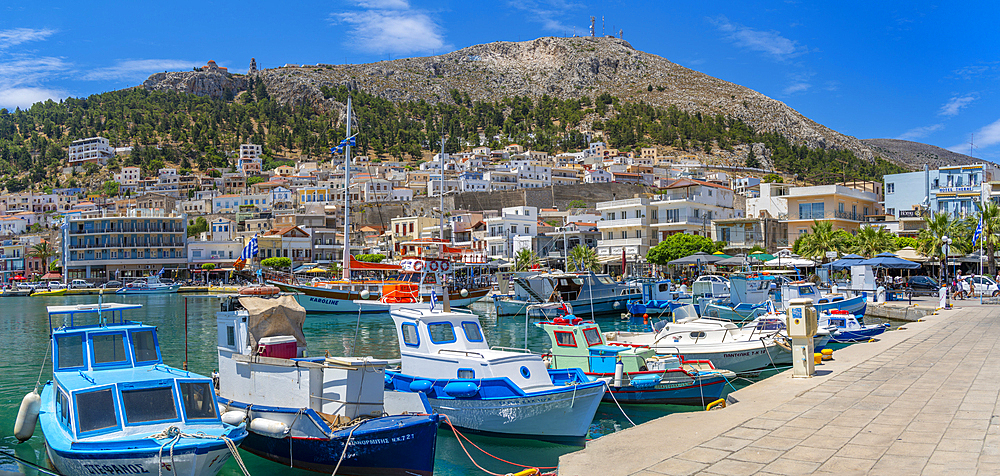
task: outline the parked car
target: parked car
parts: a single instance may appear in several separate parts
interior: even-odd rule
[[[106,289],[116,289],[121,288],[123,284],[121,283],[123,282],[115,280],[111,280],[101,285],[101,288]]]
[[[68,287],[71,289],[81,289],[94,288],[93,284],[83,279],[73,279]]]
[[[67,287],[60,282],[58,281],[50,281],[48,284],[48,289],[51,290],[58,290],[66,288]]]
[[[911,276],[907,282],[907,288],[915,294],[934,294],[938,293],[940,286],[937,280],[928,276]]]
[[[972,295],[977,297],[981,295],[988,296],[1000,296],[1000,288],[994,280],[987,276],[971,276],[963,279],[971,285]]]

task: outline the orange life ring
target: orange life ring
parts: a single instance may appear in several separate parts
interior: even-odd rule
[[[450,262],[446,261],[444,261],[440,263],[440,270],[443,272],[448,272],[450,268]]]
[[[424,265],[423,261],[418,260],[413,263],[413,267],[414,271],[418,271],[416,272],[422,271]]]
[[[432,272],[437,272],[439,268],[439,262],[437,261],[430,261],[428,265],[429,270]]]

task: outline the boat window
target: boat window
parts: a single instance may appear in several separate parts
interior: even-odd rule
[[[132,424],[157,421],[177,420],[177,414],[172,387],[157,387],[122,391],[122,398],[125,414],[126,423]]]
[[[235,330],[234,326],[227,326],[226,330],[227,334],[227,345],[231,347],[236,345],[235,344]]]
[[[57,336],[58,353],[57,358],[58,369],[81,367],[85,366],[83,344],[83,334]]]
[[[814,295],[816,292],[815,288],[812,286],[801,286],[799,289],[799,295],[801,296],[810,295]]]
[[[706,336],[706,333],[702,331],[696,331],[690,333],[690,337],[693,338],[702,338]]]
[[[576,347],[575,337],[572,332],[562,331],[554,331],[555,340],[557,345],[559,346]]]
[[[180,382],[180,387],[185,417],[186,420],[203,419],[213,419],[217,417],[215,402],[212,396],[212,390],[209,382]]]
[[[458,378],[463,379],[474,379],[475,377],[475,371],[471,369],[459,369],[458,372]]]
[[[134,361],[138,363],[141,362],[152,362],[160,360],[157,354],[154,332],[151,330],[132,332],[132,338],[134,350]]]
[[[122,362],[127,362],[127,356],[125,351],[123,334],[118,333],[114,334],[108,334],[91,336],[91,342],[94,359],[94,364],[102,364]]]
[[[113,392],[111,388],[75,394],[75,404],[79,429],[81,433],[116,427],[118,426]]]
[[[57,404],[61,422],[64,426],[68,425],[69,421],[69,399],[66,393],[60,388],[58,391]]]
[[[483,336],[480,328],[478,323],[469,321],[466,321],[461,324],[467,340],[471,342],[483,342]]]
[[[416,325],[409,323],[403,323],[401,327],[401,333],[402,333],[404,342],[406,345],[415,347],[419,346],[419,337]]]
[[[658,289],[659,292],[668,292],[670,287],[669,283],[661,283],[663,284],[659,284]]]
[[[614,284],[614,280],[610,277],[608,276],[601,276],[597,277],[597,279],[600,283],[608,285],[610,285]]]
[[[602,344],[602,340],[599,332],[597,328],[588,328],[583,331],[589,347],[590,346]]]
[[[428,333],[432,342],[437,344],[456,342],[455,333],[452,324],[448,322],[443,322],[441,323],[428,324]]]
[[[575,278],[571,280],[574,282],[575,285],[582,286],[584,283],[583,279],[579,278]]]

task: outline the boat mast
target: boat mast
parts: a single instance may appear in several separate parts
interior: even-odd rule
[[[350,200],[349,195],[351,150],[350,146],[351,128],[351,110],[352,104],[350,95],[348,95],[347,102],[347,117],[346,132],[347,140],[345,145],[344,168],[345,173],[344,212],[344,235],[343,264],[342,268],[343,272],[343,279],[347,281],[351,280],[350,267]]]
[[[440,187],[439,191],[440,203],[439,207],[440,215],[439,236],[443,243],[444,237],[444,225],[445,221],[444,216],[444,175],[445,163],[444,165],[445,143],[444,137],[442,134],[441,143],[441,152],[439,156],[439,160],[441,168],[440,171]]]

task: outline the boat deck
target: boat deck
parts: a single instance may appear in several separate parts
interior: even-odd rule
[[[818,366],[816,378],[792,379],[787,371],[732,394],[740,402],[719,411],[675,414],[589,442],[587,449],[560,457],[559,475],[567,476],[593,474],[687,475],[692,474],[977,474],[1000,474],[1000,424],[998,420],[1000,387],[995,371],[1000,365],[1000,353],[992,352],[1000,343],[1000,308],[979,305],[978,300],[958,303],[964,307],[925,317],[925,321],[906,324],[902,330],[884,333],[877,342],[857,345],[835,351],[834,360]],[[656,451],[651,451],[642,442],[656,441]]]

